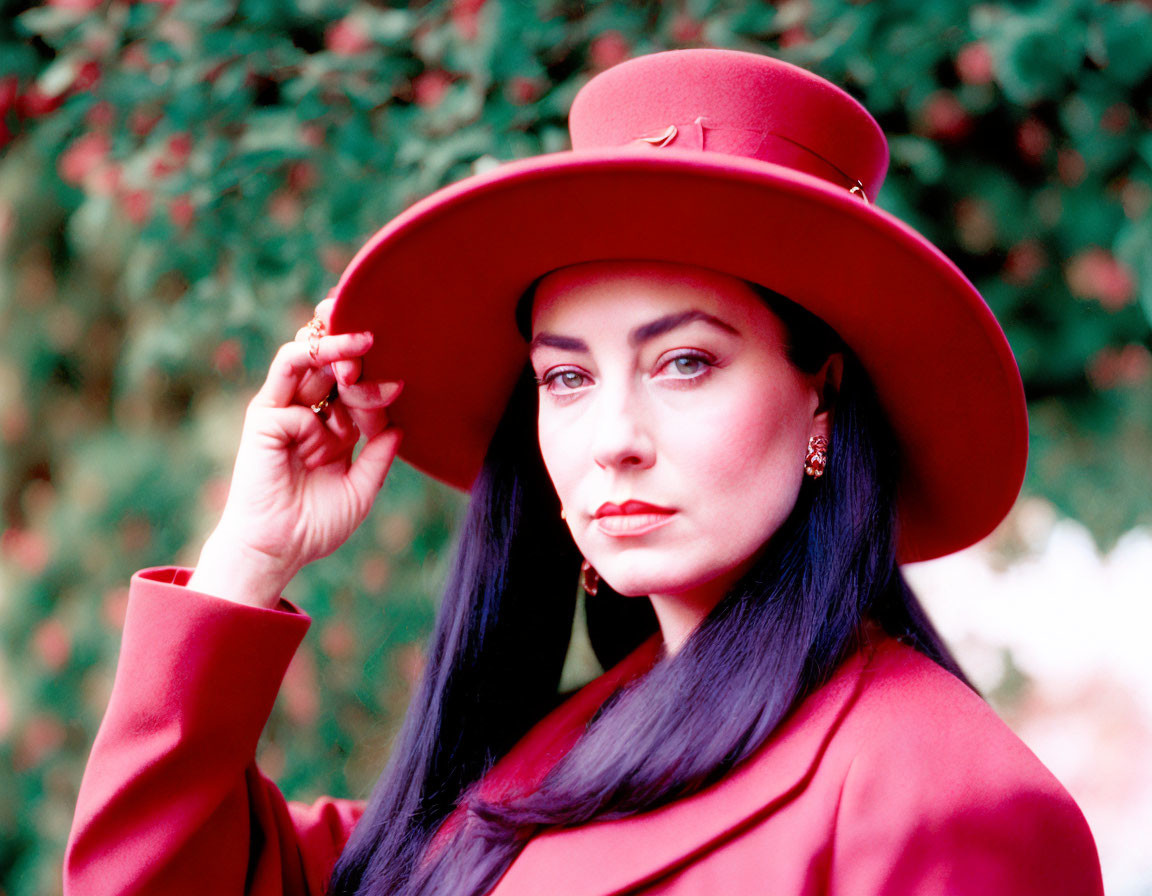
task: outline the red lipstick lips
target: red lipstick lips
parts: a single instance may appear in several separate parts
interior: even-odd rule
[[[668,524],[675,516],[675,510],[639,501],[628,501],[621,505],[606,502],[596,511],[595,522],[598,529],[605,535],[617,537],[633,537],[642,535]]]
[[[595,518],[628,514],[671,513],[672,509],[659,506],[640,501],[630,500],[621,505],[609,502],[601,505],[595,513]]]

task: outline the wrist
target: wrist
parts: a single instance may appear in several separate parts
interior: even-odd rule
[[[286,565],[277,558],[222,535],[217,531],[210,535],[203,547],[196,568],[186,586],[191,589],[239,603],[268,608],[276,606],[284,589],[298,570]]]

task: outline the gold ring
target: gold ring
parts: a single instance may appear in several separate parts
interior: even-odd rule
[[[307,341],[309,353],[314,363],[318,363],[318,355],[319,341],[326,333],[325,325],[319,316],[314,316],[308,323],[297,331],[294,341]]]
[[[328,394],[323,398],[314,404],[310,405],[311,410],[318,415],[321,415],[324,410],[329,407],[331,402],[336,400],[338,396],[338,387],[334,384]]]

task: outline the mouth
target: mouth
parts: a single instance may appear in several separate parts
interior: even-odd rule
[[[643,535],[670,522],[676,512],[672,509],[637,501],[628,501],[621,505],[609,503],[602,505],[595,514],[595,524],[600,531],[608,536],[626,537]]]
[[[668,513],[675,512],[672,508],[663,507],[642,501],[630,500],[620,505],[608,502],[600,506],[593,516],[598,519],[609,516],[641,514]]]

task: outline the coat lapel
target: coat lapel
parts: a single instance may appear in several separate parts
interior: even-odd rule
[[[771,813],[804,790],[835,730],[858,694],[866,653],[860,652],[846,662],[828,683],[808,698],[755,756],[712,787],[657,810],[636,816],[549,832],[532,839],[495,888],[490,896],[608,896],[627,892],[660,877],[720,844],[749,821]]]

